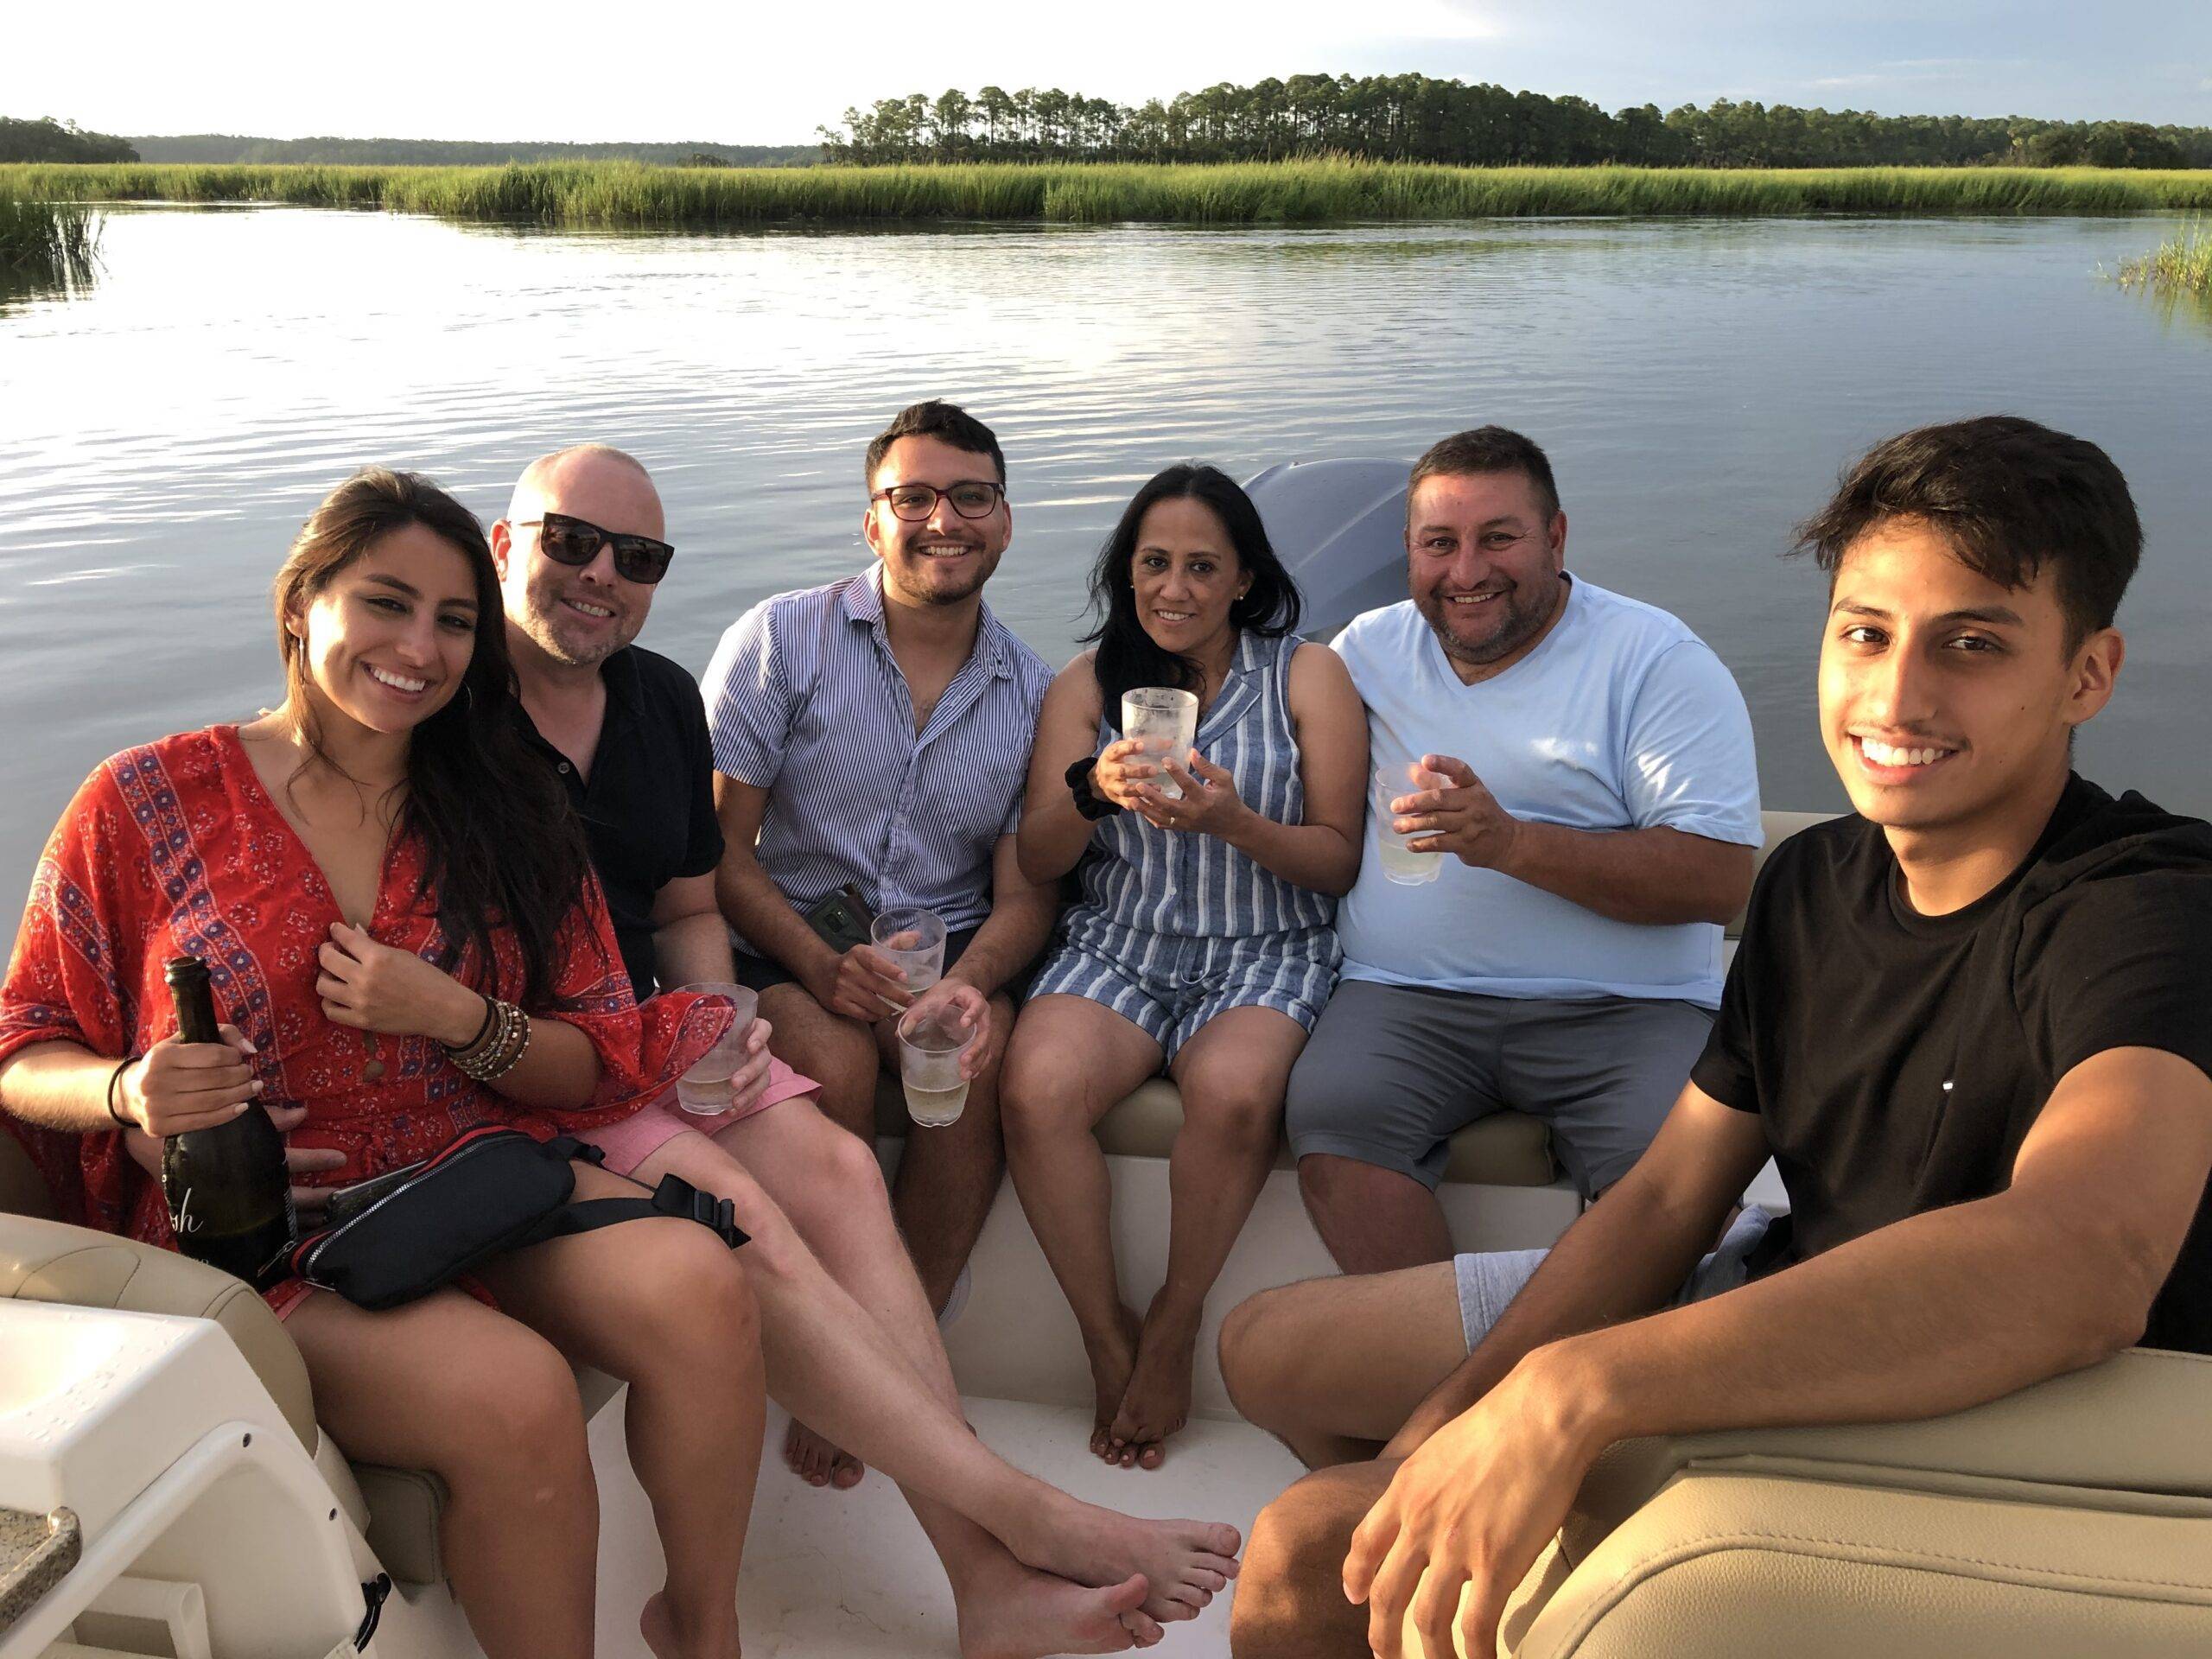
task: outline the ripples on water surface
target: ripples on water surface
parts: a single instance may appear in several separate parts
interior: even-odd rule
[[[897,406],[930,394],[965,402],[997,429],[1008,452],[1017,535],[989,594],[1006,620],[1057,665],[1072,648],[1088,559],[1133,486],[1169,461],[1208,458],[1242,475],[1279,459],[1361,454],[1407,461],[1445,431],[1491,419],[1527,430],[1552,453],[1570,517],[1572,568],[1681,613],[1731,664],[1753,707],[1768,804],[1822,809],[1842,800],[1812,729],[1820,576],[1776,556],[1852,452],[1903,426],[1989,410],[2018,410],[2095,439],[2129,474],[2150,534],[2145,565],[2121,615],[2131,645],[2120,696],[2083,739],[2083,769],[2185,810],[2212,810],[2202,711],[2212,705],[2207,409],[2212,409],[2212,337],[2095,277],[2158,240],[2159,221],[1555,221],[1311,231],[1040,228],[728,237],[551,235],[364,214],[276,209],[116,212],[105,227],[106,276],[88,297],[0,307],[0,655],[11,753],[0,811],[0,878],[10,906],[69,791],[104,754],[156,734],[247,714],[277,695],[267,583],[299,521],[345,473],[372,461],[429,471],[489,521],[530,456],[585,438],[632,448],[654,468],[681,552],[643,639],[697,671],[726,623],[761,595],[859,568],[860,452]]]

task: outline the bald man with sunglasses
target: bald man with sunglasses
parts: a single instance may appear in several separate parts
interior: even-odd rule
[[[629,976],[640,1001],[659,985],[728,981],[730,959],[711,884],[722,842],[710,806],[711,764],[702,704],[692,677],[671,660],[633,645],[671,556],[659,497],[644,466],[620,450],[585,444],[543,457],[527,467],[489,539],[501,578],[509,646],[532,742],[558,770],[589,830],[590,849]],[[696,789],[673,786],[695,772]]]

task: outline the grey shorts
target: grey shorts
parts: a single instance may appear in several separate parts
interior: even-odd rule
[[[1463,1333],[1470,1351],[1481,1341],[1549,1253],[1544,1249],[1461,1254],[1453,1259]],[[1752,1205],[1743,1210],[1713,1252],[1703,1257],[1686,1280],[1669,1305],[1678,1306],[1721,1294],[1743,1285],[1747,1277],[1746,1258],[1764,1238],[1773,1219],[1764,1210]]]
[[[1601,1192],[1633,1166],[1676,1100],[1710,1033],[1713,1012],[1687,1001],[1610,999],[1586,1001],[1524,1000],[1348,980],[1340,982],[1290,1076],[1286,1127],[1294,1156],[1328,1153],[1386,1167],[1435,1187],[1449,1159],[1449,1136],[1489,1113],[1508,1108],[1548,1122],[1555,1159],[1585,1198]]]

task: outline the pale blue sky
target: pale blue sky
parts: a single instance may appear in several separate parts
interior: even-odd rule
[[[1119,0],[1105,5],[971,0],[954,7],[855,0],[834,3],[607,4],[543,0],[523,11],[448,0],[390,0],[340,10],[263,1],[194,7],[111,0],[92,14],[45,6],[10,21],[10,51],[0,62],[0,114],[60,116],[109,131],[606,141],[804,142],[849,105],[915,90],[1047,85],[1131,103],[1208,85],[1305,72],[1421,73],[1588,97],[1608,108],[1731,98],[1909,113],[2017,114],[2212,125],[2212,4],[2206,0],[1876,0],[1817,7],[1770,0]]]

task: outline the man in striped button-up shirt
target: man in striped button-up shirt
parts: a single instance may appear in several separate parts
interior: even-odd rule
[[[740,936],[739,978],[759,989],[780,1058],[821,1083],[823,1110],[857,1135],[872,1137],[878,1067],[896,1064],[890,1016],[910,1001],[902,976],[867,946],[834,949],[808,923],[805,912],[845,884],[854,884],[874,909],[919,905],[937,911],[949,933],[944,981],[929,992],[988,1022],[966,1063],[971,1088],[957,1123],[911,1134],[894,1189],[894,1209],[932,1307],[944,1308],[988,1213],[1002,1165],[995,1084],[1014,1004],[1005,990],[1037,955],[1052,926],[1055,895],[1020,877],[1014,834],[1048,668],[983,605],[981,593],[1012,534],[1001,450],[990,430],[949,404],[921,403],[902,412],[868,450],[864,538],[879,562],[864,575],[763,601],[725,634],[703,682],[715,752],[716,804],[728,845],[716,886],[722,911]]]

